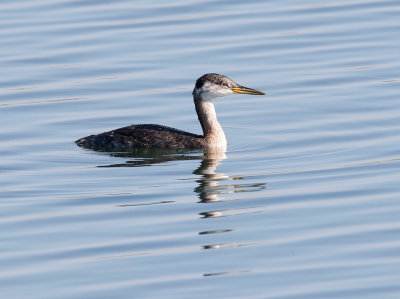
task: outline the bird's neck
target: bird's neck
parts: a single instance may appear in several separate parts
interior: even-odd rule
[[[221,148],[226,150],[227,144],[226,138],[223,130],[217,119],[217,118],[213,102],[207,101],[203,101],[198,94],[194,94],[194,101],[197,114],[203,131],[203,135],[206,143],[208,147],[213,148]]]

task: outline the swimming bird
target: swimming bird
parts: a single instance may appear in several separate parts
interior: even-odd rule
[[[193,98],[197,115],[203,131],[203,135],[198,135],[173,128],[165,126],[153,124],[137,124],[124,127],[95,135],[91,135],[77,140],[76,145],[86,148],[130,149],[137,148],[156,148],[179,149],[211,149],[226,150],[227,146],[226,138],[223,130],[217,119],[213,101],[217,98],[235,94],[265,95],[265,93],[260,91],[242,86],[225,76],[213,73],[208,73],[197,79],[193,92]]]

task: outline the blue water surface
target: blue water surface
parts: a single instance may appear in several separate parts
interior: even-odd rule
[[[400,293],[400,134],[400,3],[396,1],[224,1],[62,1],[27,0],[2,2],[0,8],[0,184],[0,298],[272,298],[400,298]],[[201,134],[191,95],[195,79],[208,72],[221,73],[246,86],[267,92],[265,98],[239,95],[217,99],[216,109],[229,143],[225,156],[207,157],[201,152],[182,152],[138,151],[134,153],[92,151],[79,148],[73,142],[79,138],[135,123],[158,123]]]

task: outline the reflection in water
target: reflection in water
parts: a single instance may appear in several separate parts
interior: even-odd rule
[[[240,184],[236,182],[243,179],[243,177],[237,176],[229,176],[216,172],[217,167],[226,157],[224,153],[214,153],[206,153],[198,169],[196,169],[193,173],[197,175],[201,175],[201,178],[197,180],[199,186],[195,188],[195,191],[198,195],[202,203],[216,202],[221,200],[220,195],[237,193],[242,192],[250,192],[265,189],[266,185],[265,183],[248,184]],[[215,211],[210,212],[202,212],[201,215],[206,218],[209,217],[217,217],[222,215],[221,212]]]
[[[105,151],[101,149],[98,149],[95,151],[110,155],[111,157],[128,158],[130,159],[122,163],[99,166],[97,167],[134,167],[149,166],[155,164],[159,164],[168,162],[172,161],[183,160],[198,160],[203,158],[203,152],[199,150],[199,151],[180,150],[164,149],[142,148],[135,149],[116,151]]]
[[[223,201],[223,194],[230,194],[259,191],[266,188],[266,183],[242,184],[239,182],[245,178],[238,176],[231,176],[216,172],[217,168],[226,157],[225,151],[214,151],[210,152],[179,150],[153,149],[134,149],[129,151],[109,152],[103,152],[113,157],[126,158],[130,159],[123,163],[100,166],[98,167],[140,167],[180,160],[200,160],[200,166],[192,172],[199,177],[196,181],[198,185],[194,190],[200,199],[199,203],[208,204]],[[202,245],[201,249],[210,249],[235,248],[248,245],[244,243],[228,243],[221,242],[217,243]],[[203,211],[198,214],[203,218],[213,218],[225,216],[235,216],[243,213],[237,213],[223,214],[227,211],[211,210],[213,211]],[[214,234],[229,233],[235,230],[231,228],[222,228],[218,229],[198,232],[198,234],[204,236]],[[240,270],[238,271],[231,271],[203,274],[204,277],[250,272],[246,270]],[[133,207],[138,205],[118,205],[122,207]],[[150,203],[148,205],[164,203],[168,202],[158,202],[156,203]]]
[[[234,231],[231,229],[219,229],[221,230],[217,230],[205,231],[199,232],[199,236],[200,235],[215,234],[220,233],[224,233]]]
[[[203,274],[204,277],[217,276],[226,275],[235,274],[239,274],[251,272],[248,270],[238,270],[236,271],[227,271],[223,272],[207,273]]]
[[[243,192],[250,192],[259,191],[265,189],[266,183],[242,184],[238,183],[244,177],[236,176],[229,176],[222,173],[217,173],[216,170],[221,161],[226,158],[225,152],[216,150],[207,152],[199,151],[160,149],[145,148],[143,149],[135,149],[115,152],[103,151],[100,149],[96,150],[114,157],[125,158],[131,158],[123,163],[99,166],[97,167],[137,167],[146,166],[180,160],[201,160],[199,167],[192,173],[201,177],[195,181],[199,184],[194,190],[198,195],[200,202],[205,203],[217,202],[221,200],[220,196],[224,194],[231,194]],[[219,211],[210,211],[200,213],[204,218],[213,217],[218,217],[223,214]]]
[[[116,206],[123,207],[132,207],[143,206],[150,205],[163,204],[167,204],[175,202],[176,201],[160,201],[147,203],[133,204],[120,204]]]

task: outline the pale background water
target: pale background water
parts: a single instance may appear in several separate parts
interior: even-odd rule
[[[19,1],[1,1],[0,8],[0,294],[3,298],[400,298],[400,1],[395,1],[91,1]],[[207,71],[221,73],[246,86],[268,92],[266,97],[240,95],[220,99],[216,104],[219,119],[225,130],[229,144],[225,159],[203,160],[201,153],[138,153],[134,155],[88,151],[78,148],[73,141],[81,137],[135,123],[157,123],[201,133],[191,98],[194,81]]]

